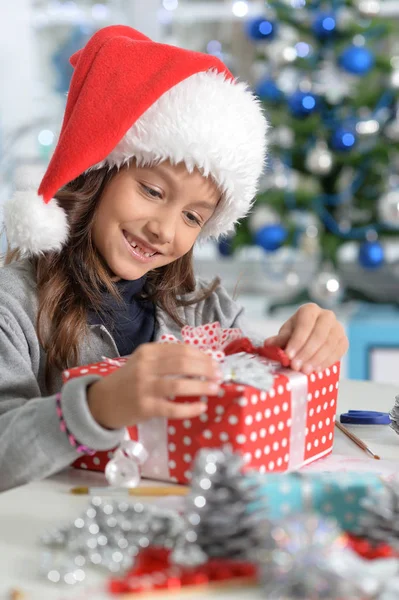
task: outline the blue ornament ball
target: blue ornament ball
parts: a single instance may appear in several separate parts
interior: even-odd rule
[[[296,90],[288,99],[288,105],[291,112],[294,116],[300,118],[304,118],[312,114],[317,111],[318,107],[318,98],[313,93]]]
[[[339,63],[341,67],[351,74],[359,75],[361,76],[366,74],[371,71],[375,64],[375,56],[367,47],[351,45],[343,51],[339,58]]]
[[[351,127],[345,126],[339,126],[333,133],[331,139],[331,145],[334,150],[344,152],[348,152],[352,150],[355,146],[357,142],[357,137],[355,131]]]
[[[381,244],[377,241],[366,241],[361,244],[359,251],[359,264],[366,269],[377,269],[383,264],[384,260],[384,250]]]
[[[268,77],[261,80],[257,83],[255,90],[256,93],[261,100],[273,102],[277,102],[281,101],[284,97],[283,92],[279,88],[276,83],[272,78]]]
[[[336,18],[333,13],[325,12],[319,12],[316,16],[312,24],[312,30],[315,35],[320,39],[328,39],[332,37],[336,34],[337,28]]]
[[[272,252],[276,251],[284,243],[287,238],[287,229],[281,224],[277,223],[275,224],[265,225],[256,231],[254,238],[255,244],[262,247],[265,251]]]
[[[233,254],[233,245],[232,247],[233,238],[231,237],[223,237],[218,243],[218,248],[220,255],[225,257],[230,256]]]
[[[263,17],[259,17],[254,19],[250,20],[246,23],[246,31],[249,38],[253,41],[259,42],[260,41],[267,41],[271,40],[275,37],[277,29],[277,24],[269,18]]]

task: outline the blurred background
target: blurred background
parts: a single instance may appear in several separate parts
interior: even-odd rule
[[[68,59],[99,28],[120,22],[135,27],[156,41],[218,55],[236,76],[247,81],[263,103],[271,124],[269,160],[251,216],[242,222],[233,238],[197,247],[196,270],[208,279],[220,274],[226,287],[246,308],[251,325],[258,335],[273,335],[302,302],[313,301],[336,312],[350,338],[350,349],[342,367],[345,377],[399,383],[399,2],[392,0],[282,0],[266,2],[255,0],[13,0],[0,9],[0,225],[2,202],[19,186],[28,183],[38,185],[55,145],[60,127],[72,70]],[[6,249],[5,236],[0,237],[0,253]]]

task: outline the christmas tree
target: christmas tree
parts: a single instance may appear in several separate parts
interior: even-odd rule
[[[248,244],[260,245],[269,255],[269,260],[284,261],[289,269],[290,257],[302,255],[304,263],[317,263],[316,275],[309,272],[308,281],[291,279],[300,300],[305,296],[333,308],[342,297],[345,286],[348,296],[397,301],[399,280],[397,243],[399,231],[399,56],[394,56],[394,37],[399,31],[399,20],[380,17],[380,0],[271,0],[262,16],[245,22],[246,35],[255,48],[254,89],[264,105],[272,127],[269,161],[252,214],[239,228],[227,251]],[[226,251],[226,243],[220,250]]]

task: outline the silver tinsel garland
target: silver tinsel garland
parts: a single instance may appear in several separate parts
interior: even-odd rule
[[[316,600],[322,599],[335,600],[349,599],[354,600],[365,600],[373,597],[379,585],[377,579],[368,577],[368,564],[349,549],[344,535],[334,519],[326,519],[314,513],[310,514],[302,514],[273,526],[263,547],[254,551],[253,557],[260,565],[261,580],[268,599],[273,600],[287,599]]]
[[[395,404],[390,413],[391,422],[391,426],[398,435],[399,433],[399,396],[398,394],[395,398]]]
[[[363,499],[361,503],[364,510],[359,519],[359,526],[357,531],[357,535],[366,539],[370,542],[375,544],[384,543],[388,544],[399,552],[399,479],[391,481],[384,481],[384,492],[377,494],[371,493],[368,497]]]
[[[251,561],[258,566],[261,584],[267,599],[330,600],[398,600],[399,564],[398,560],[367,561],[359,557],[349,548],[346,537],[339,528],[335,520],[326,519],[314,513],[302,513],[278,523],[271,522],[267,517],[267,507],[261,493],[261,481],[265,478],[252,474],[249,478],[243,471],[244,462],[242,457],[227,450],[203,449],[198,454],[194,466],[191,492],[187,498],[183,517],[173,510],[162,509],[153,505],[94,497],[84,512],[68,526],[52,530],[43,535],[41,541],[45,548],[41,557],[41,570],[48,580],[57,583],[75,584],[85,579],[91,566],[100,567],[105,573],[122,575],[132,567],[140,550],[152,546],[164,547],[172,550],[170,560],[181,567],[195,567],[214,557]],[[392,520],[398,506],[399,484],[387,485],[387,497],[382,505],[370,500],[369,519],[377,519],[384,541],[399,530]],[[364,528],[374,529],[372,521],[364,521]],[[381,514],[389,526],[381,527]],[[378,563],[384,563],[385,569],[379,569]]]
[[[93,497],[87,509],[68,526],[49,531],[42,536],[41,542],[46,548],[41,557],[41,570],[48,580],[56,583],[61,582],[72,584],[85,580],[87,567],[94,566],[102,567],[108,573],[122,573],[131,568],[139,551],[151,545],[173,549],[176,541],[183,533],[185,526],[184,519],[174,511],[161,509],[151,505],[145,505],[139,502],[129,503],[124,501],[108,500],[98,497]]]

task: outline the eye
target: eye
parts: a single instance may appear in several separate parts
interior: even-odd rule
[[[202,227],[203,224],[200,218],[195,214],[190,212],[185,212],[187,213],[184,213],[186,218],[190,225],[196,225]]]
[[[145,193],[152,198],[157,198],[162,199],[162,193],[157,190],[147,186],[143,184],[140,184]]]

